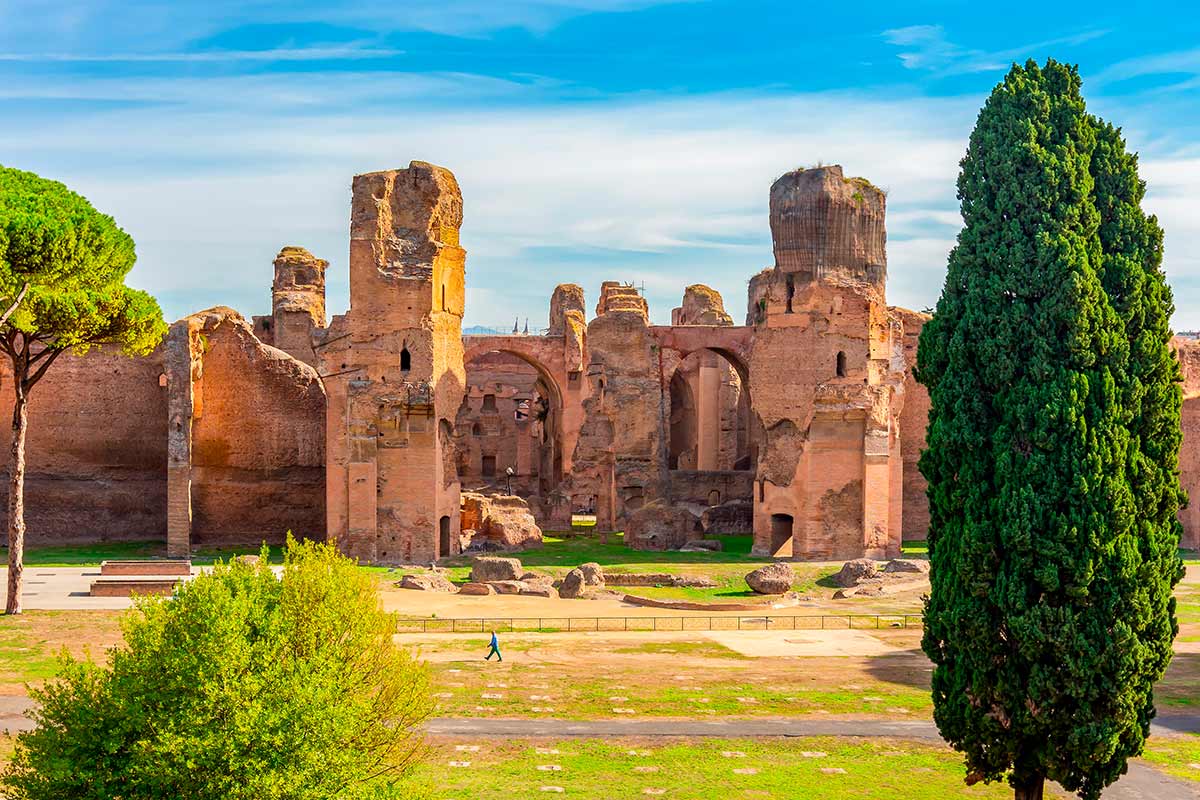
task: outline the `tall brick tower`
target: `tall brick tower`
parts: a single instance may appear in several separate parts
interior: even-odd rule
[[[334,319],[318,348],[327,391],[327,495],[328,535],[349,555],[371,562],[427,562],[458,551],[460,488],[455,467],[453,423],[465,389],[461,324],[464,307],[465,251],[458,245],[463,200],[452,172],[424,162],[412,162],[407,169],[370,173],[354,177],[350,226],[350,310]]]
[[[770,187],[770,219],[776,264],[751,278],[747,324],[756,327],[750,373],[770,377],[751,386],[753,407],[763,427],[755,487],[755,551],[761,554],[812,558],[881,557],[899,555],[902,465],[897,434],[904,374],[901,323],[887,309],[885,297],[886,264],[885,193],[863,178],[845,178],[840,166],[831,166],[787,172]]]

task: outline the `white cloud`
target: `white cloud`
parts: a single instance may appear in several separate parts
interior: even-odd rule
[[[960,159],[981,98],[888,98],[862,93],[784,95],[730,94],[675,98],[647,96],[582,104],[543,104],[539,85],[452,74],[365,73],[135,81],[91,80],[3,87],[0,95],[108,99],[136,103],[121,110],[21,115],[0,126],[0,149],[6,163],[64,180],[118,219],[136,238],[140,257],[133,281],[159,295],[172,318],[222,302],[251,314],[267,309],[272,257],[283,244],[298,244],[331,261],[329,312],[343,312],[347,301],[346,238],[350,177],[355,173],[404,165],[417,158],[453,168],[466,198],[463,244],[468,250],[468,323],[510,325],[514,315],[543,326],[550,292],[560,281],[581,283],[592,305],[601,279],[644,281],[655,320],[665,321],[686,285],[699,281],[718,288],[736,319],[745,305],[745,280],[772,261],[767,215],[768,187],[786,170],[818,162],[837,163],[889,190],[889,301],[918,309],[933,304],[941,287],[945,259],[959,225],[954,187]],[[1152,187],[1147,206],[1159,214],[1167,231],[1168,270],[1177,284],[1178,326],[1200,327],[1188,309],[1200,306],[1200,235],[1195,187],[1200,183],[1200,156],[1151,146],[1143,157],[1143,173]],[[1131,132],[1133,146],[1147,145]]]
[[[905,49],[897,55],[907,69],[930,71],[943,76],[948,75],[1004,70],[1014,61],[1023,61],[1028,58],[1040,58],[1047,48],[1078,45],[1105,35],[1106,30],[1091,30],[1072,35],[1026,44],[1021,46],[990,51],[963,46],[950,40],[942,25],[921,24],[887,30],[881,35],[889,43]]]

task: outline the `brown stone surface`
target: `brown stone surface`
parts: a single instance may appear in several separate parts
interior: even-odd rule
[[[693,284],[686,288],[681,307],[672,310],[672,325],[733,325],[733,320],[725,310],[723,299],[717,291],[703,284]]]
[[[752,590],[760,594],[783,594],[789,591],[795,579],[795,575],[790,565],[783,562],[776,562],[753,570],[745,576],[745,580]]]
[[[587,562],[579,566],[579,570],[583,573],[585,584],[589,586],[605,586],[605,575],[602,568],[598,563],[592,562]]]
[[[770,189],[770,218],[777,267],[782,271],[810,280],[835,277],[866,281],[882,288],[886,275],[885,195],[882,191],[863,178],[844,178],[840,165],[794,170],[779,178]]]
[[[904,540],[926,540],[929,522],[928,500],[926,496],[927,483],[918,470],[919,456],[925,445],[925,437],[930,403],[927,390],[916,379],[914,374],[919,336],[924,324],[931,318],[928,314],[895,307],[888,309],[899,318],[902,324],[904,360],[908,368],[904,382],[904,404],[899,418],[900,432],[900,446],[903,465],[902,498],[902,527]]]
[[[475,582],[487,583],[496,581],[515,580],[520,580],[524,572],[520,560],[513,558],[486,556],[479,556],[472,561],[471,580]]]
[[[684,508],[659,501],[642,507],[631,514],[625,529],[625,544],[633,549],[662,551],[677,549],[685,545],[689,540],[702,538],[703,534],[699,529],[699,520],[692,512]]]
[[[459,588],[459,594],[468,595],[486,596],[496,594],[496,592],[492,585],[487,583],[475,582],[467,582]]]
[[[569,571],[563,579],[558,587],[558,593],[560,597],[568,599],[575,599],[583,597],[587,587],[586,577],[581,569],[576,568]]]
[[[398,584],[399,588],[405,589],[451,593],[458,591],[458,587],[443,575],[439,573],[426,573],[422,574],[405,575]]]
[[[106,560],[101,562],[100,573],[102,577],[133,576],[187,576],[191,574],[191,561],[184,559],[155,559],[151,560]]]
[[[928,574],[930,570],[930,562],[926,560],[912,559],[893,559],[884,566],[883,572],[890,574],[901,573],[924,574]]]
[[[458,240],[464,205],[452,173],[422,161],[407,168],[359,175],[353,182],[350,227],[350,309],[325,328],[325,262],[299,247],[283,247],[275,261],[271,313],[250,325],[231,309],[215,308],[178,321],[153,355],[133,360],[102,349],[81,357],[64,355],[32,394],[27,516],[31,542],[167,537],[169,554],[184,555],[196,544],[325,535],[365,562],[426,563],[471,547],[519,548],[540,541],[540,528],[566,530],[574,513],[595,515],[599,531],[624,530],[630,546],[669,550],[721,533],[753,533],[755,554],[809,559],[895,558],[903,538],[923,539],[929,523],[924,481],[917,470],[930,401],[910,369],[926,314],[886,306],[885,201],[881,191],[835,166],[789,172],[770,187],[770,219],[776,263],[749,278],[746,325],[733,325],[720,294],[700,283],[688,286],[669,326],[649,325],[647,301],[633,284],[603,282],[590,322],[582,286],[562,283],[549,300],[546,334],[462,336],[466,255]],[[1200,497],[1200,341],[1178,338],[1175,342],[1184,373],[1182,483]],[[1185,546],[1200,546],[1199,503],[1181,511]],[[511,500],[498,500],[508,465],[514,469]],[[0,364],[0,397],[7,396],[4,367]]]
[[[838,585],[847,588],[856,586],[865,580],[869,580],[878,577],[879,573],[878,565],[872,560],[863,558],[847,561],[833,578]]]
[[[94,597],[169,596],[173,593],[180,579],[172,577],[103,577],[91,583],[89,594]]]
[[[462,401],[465,382],[461,321],[463,312],[465,251],[458,245],[464,207],[457,183],[448,169],[413,161],[409,168],[359,175],[353,180],[350,228],[350,310],[334,319],[318,346],[329,399],[326,480],[329,536],[348,554],[372,562],[427,562],[456,553],[459,542],[460,504],[453,436],[454,419]]]
[[[1176,336],[1172,341],[1172,346],[1179,358],[1183,380],[1183,401],[1181,415],[1183,442],[1180,454],[1180,475],[1182,488],[1189,494],[1190,502],[1179,514],[1183,527],[1181,546],[1192,549],[1200,549],[1200,340]]]
[[[520,550],[540,547],[542,543],[542,533],[530,511],[528,503],[518,496],[498,494],[486,495],[470,492],[463,492],[462,528],[475,530],[471,542],[471,549]]]
[[[164,351],[161,347],[145,358],[129,358],[109,348],[98,348],[81,357],[68,352],[59,357],[29,395],[26,455],[25,512],[27,545],[132,539],[162,539],[166,533],[167,495],[167,390],[164,385]],[[9,358],[0,356],[0,450],[4,455],[0,485],[0,521],[7,525],[7,461],[11,436],[12,378]]]

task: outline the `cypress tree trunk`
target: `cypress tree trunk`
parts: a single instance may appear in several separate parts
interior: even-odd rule
[[[1014,800],[1043,800],[1044,782],[1044,776],[1038,775],[1018,783],[1014,783]]]
[[[27,397],[21,374],[14,375],[14,405],[12,423],[12,437],[9,468],[10,474],[8,502],[8,544],[9,554],[6,614],[21,614],[22,608],[21,596],[23,577],[23,553],[25,530],[23,495],[25,468],[25,444],[27,425]]]

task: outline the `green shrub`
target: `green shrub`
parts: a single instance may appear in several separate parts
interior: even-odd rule
[[[414,797],[411,773],[424,748],[415,727],[431,713],[426,670],[393,643],[394,618],[380,608],[373,580],[327,545],[289,542],[281,578],[262,559],[258,565],[234,561],[182,585],[174,598],[141,598],[123,621],[125,645],[112,651],[108,668],[64,655],[61,677],[34,691],[36,729],[20,736],[14,758],[3,779],[10,797],[34,800],[99,798],[133,800],[154,798],[296,800]]]

